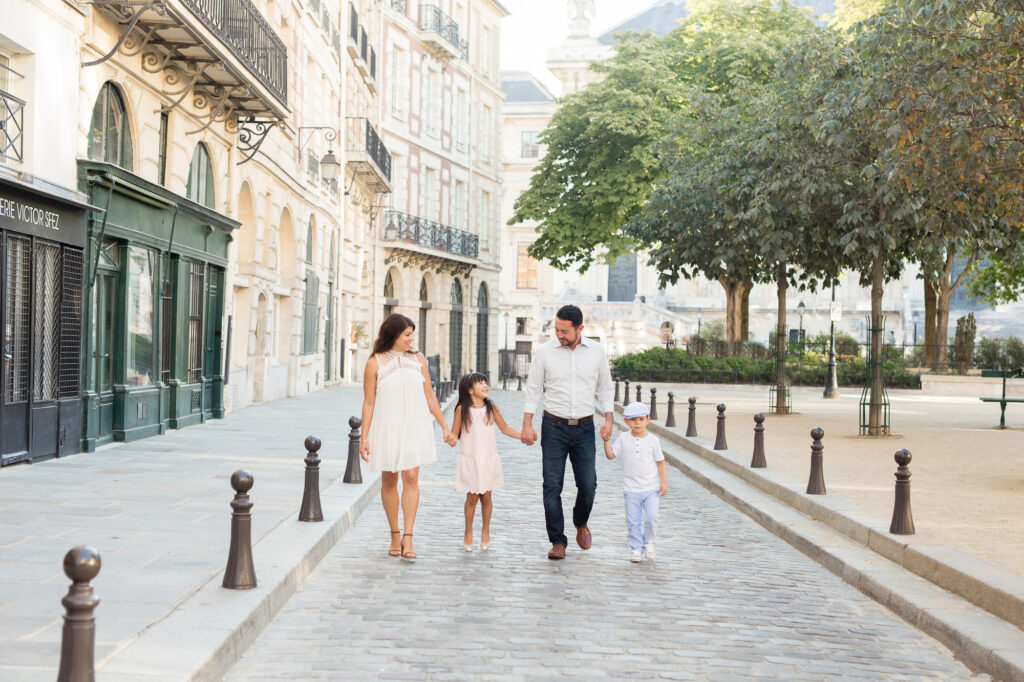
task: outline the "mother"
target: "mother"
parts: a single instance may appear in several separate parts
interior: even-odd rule
[[[364,398],[362,410],[362,423],[365,435],[360,448],[360,456],[368,463],[367,470],[382,472],[381,500],[392,531],[389,555],[415,560],[412,542],[413,530],[419,499],[418,476],[419,466],[436,461],[435,439],[430,415],[442,426],[445,441],[451,440],[451,434],[431,386],[426,360],[423,355],[412,350],[415,325],[409,317],[396,313],[388,316],[382,324],[364,372]],[[402,480],[401,504],[404,520],[404,529],[399,540],[398,524],[399,498],[398,486],[399,474]]]

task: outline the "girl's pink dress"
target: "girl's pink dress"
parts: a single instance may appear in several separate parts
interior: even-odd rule
[[[455,486],[455,491],[479,494],[504,487],[501,464],[497,451],[494,423],[486,423],[486,407],[470,407],[472,419],[469,431],[463,429],[460,435]]]

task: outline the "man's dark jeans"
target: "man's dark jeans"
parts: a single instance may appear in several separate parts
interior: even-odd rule
[[[543,497],[548,537],[552,544],[569,545],[564,531],[564,519],[561,499],[567,455],[571,463],[577,488],[577,496],[573,511],[573,525],[578,527],[587,525],[594,502],[597,484],[595,456],[596,452],[594,420],[573,426],[546,417],[542,419],[541,437],[543,481]]]

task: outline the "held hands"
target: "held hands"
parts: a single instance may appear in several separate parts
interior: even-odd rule
[[[458,440],[451,431],[445,430],[443,437],[444,442],[450,446],[455,447]]]
[[[613,425],[612,424],[612,420],[607,418],[603,424],[600,429],[600,434],[603,439],[607,441],[611,438]]]
[[[536,432],[531,425],[524,425],[520,435],[520,439],[522,443],[528,446],[532,446],[536,442],[537,438]]]

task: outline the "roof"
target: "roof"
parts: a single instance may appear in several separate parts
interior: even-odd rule
[[[672,31],[677,25],[680,20],[688,16],[685,0],[659,0],[659,1],[626,20],[608,30],[598,38],[599,42],[605,45],[613,45],[616,41],[614,35],[631,30],[640,32],[651,31],[660,36]],[[835,12],[835,0],[792,0],[796,6],[810,8],[819,18]]]
[[[556,99],[545,86],[529,72],[501,72],[501,88],[506,96],[505,102],[509,103],[516,102],[552,102]]]

